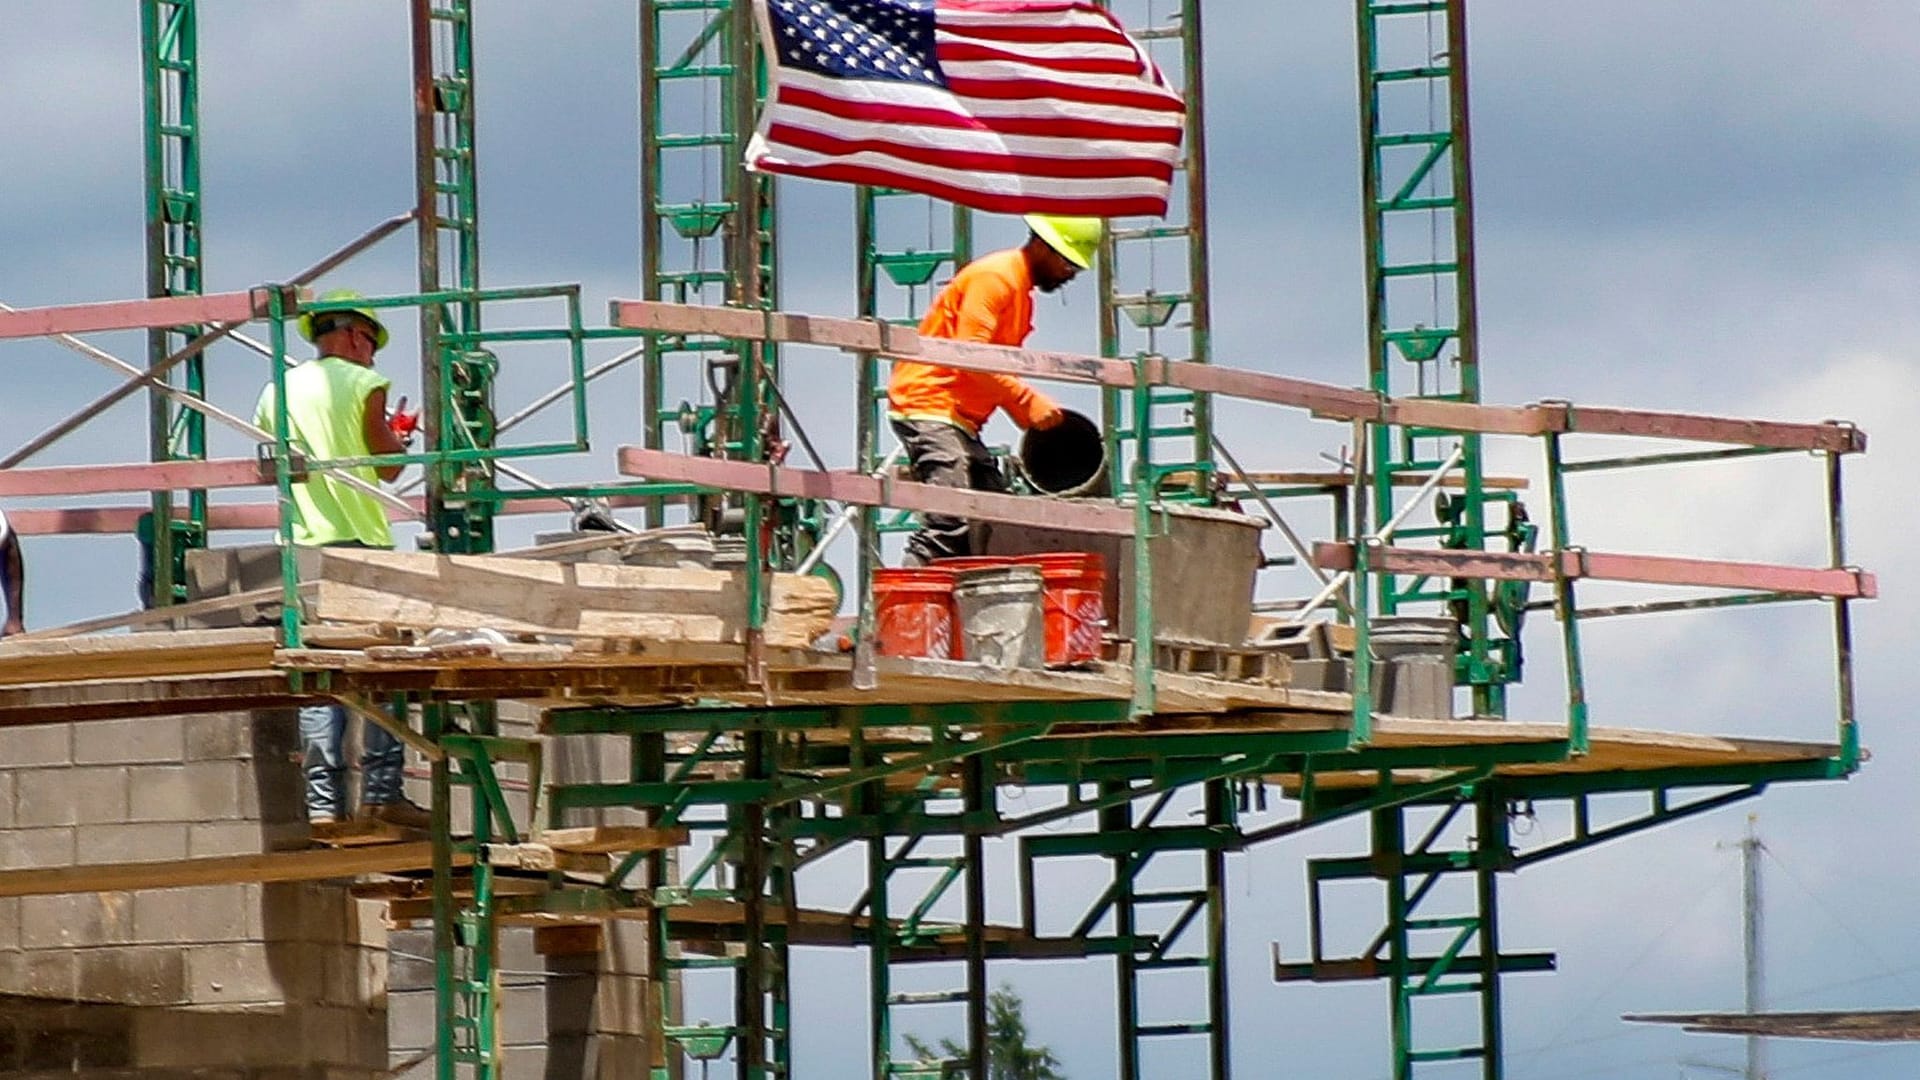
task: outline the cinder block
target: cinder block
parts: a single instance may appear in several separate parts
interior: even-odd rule
[[[585,1067],[579,1075],[590,1080],[647,1080],[650,1048],[645,1039],[597,1034],[588,1041]]]
[[[435,1022],[435,1009],[433,992],[430,985],[427,989],[388,993],[388,1010],[389,1053],[424,1049],[434,1044]]]
[[[161,716],[136,719],[97,721],[75,724],[73,728],[73,757],[76,764],[157,764],[181,762],[185,759],[184,722],[180,716]]]
[[[343,887],[314,883],[288,883],[263,885],[259,909],[259,924],[255,936],[270,942],[300,942],[336,945],[348,940],[352,934],[356,902]]]
[[[195,858],[301,849],[308,845],[309,833],[304,824],[265,824],[255,821],[229,821],[189,824],[188,829],[188,854]]]
[[[20,1051],[20,1065],[25,1070],[45,1069],[65,1072],[69,1077],[84,1070],[122,1068],[131,1064],[131,1037],[125,1023],[87,1023],[84,1010],[73,1010],[66,1015],[82,1022],[73,1024],[46,1025],[26,1032]]]
[[[257,819],[270,824],[305,826],[307,818],[304,797],[304,775],[295,763],[256,757],[247,767],[250,771],[242,777],[241,817]]]
[[[0,864],[11,869],[42,868],[72,865],[76,857],[75,828],[71,826],[50,828],[22,828],[0,832]]]
[[[189,997],[197,1004],[271,1004],[303,1000],[304,996],[290,990],[289,984],[298,984],[302,980],[301,971],[308,959],[299,943],[273,946],[252,942],[188,947],[183,950]]]
[[[651,1010],[650,980],[639,976],[607,975],[599,980],[594,999],[593,1029],[595,1033],[643,1036],[648,1030],[647,1020]]]
[[[19,933],[21,946],[28,949],[70,948],[131,943],[135,941],[134,894],[123,892],[21,897]]]
[[[380,951],[341,944],[314,946],[320,953],[323,966],[324,980],[320,1000],[328,1005],[363,1007],[377,1003],[386,992],[387,957]]]
[[[127,821],[129,809],[127,771],[123,766],[24,771],[16,774],[16,824],[28,827]]]
[[[435,978],[431,930],[390,930],[389,935],[389,959],[388,988],[390,998],[404,992],[433,989]]]
[[[183,859],[187,857],[187,825],[178,823],[146,823],[142,824],[101,824],[81,825],[76,830],[76,858],[80,865]]]
[[[218,1009],[192,1007],[168,1010],[135,1010],[132,1022],[134,1057],[142,1065],[193,1069],[196,1076],[206,1075],[204,1069],[270,1066],[299,1060],[303,1049],[292,1028],[294,1020],[277,1007]],[[250,1069],[244,1075],[250,1079],[257,1074]]]
[[[388,1019],[384,1002],[379,1006],[348,1010],[349,1051],[344,1059],[351,1067],[362,1070],[374,1070],[379,1075],[387,1071],[388,1039]],[[363,1072],[359,1075],[369,1080],[376,1080]]]
[[[537,985],[523,985],[505,988],[501,995],[500,1030],[502,1039],[509,1044],[531,1045],[543,1042],[546,1034],[545,986]]]
[[[615,973],[642,974],[646,972],[649,941],[649,930],[647,924],[634,920],[614,919],[606,923],[602,956],[604,970]]]
[[[247,940],[250,889],[242,885],[212,886],[143,891],[133,896],[133,933],[140,943],[168,943],[191,944]]]
[[[133,822],[189,822],[201,819],[204,815],[198,814],[187,781],[186,765],[173,765],[129,770],[129,813],[126,820]]]
[[[25,964],[19,982],[19,993],[25,996],[73,1000],[78,996],[78,966],[79,950],[59,949],[50,951],[24,951]]]
[[[252,742],[251,755],[255,760],[271,759],[277,762],[290,763],[297,761],[300,750],[296,709],[259,710],[245,714]]]
[[[14,810],[16,782],[14,773],[10,771],[0,772],[0,829],[14,828],[15,822]]]
[[[180,766],[130,769],[130,821],[177,821],[201,823],[240,820],[258,821],[262,802],[257,790],[262,782],[256,774],[255,763],[244,760],[194,761]],[[267,818],[269,824],[292,825],[284,810],[276,817]],[[297,770],[282,770],[288,784],[298,784]]]
[[[21,898],[17,897],[0,898],[0,952],[18,949],[20,945]],[[4,1060],[4,1055],[0,1053],[0,1060]]]
[[[0,760],[9,770],[71,764],[73,759],[73,726],[64,724],[53,724],[0,728]]]
[[[186,958],[179,948],[160,946],[86,950],[78,951],[77,996],[82,1000],[102,1001],[136,1005],[182,1005],[188,1000]]]
[[[386,905],[380,901],[354,899],[348,912],[350,921],[348,936],[349,943],[377,950],[384,956],[389,948],[389,932],[385,918]]]
[[[549,1060],[555,1056],[566,1052],[557,1047],[509,1045],[505,1052],[502,1072],[503,1080],[545,1080],[549,1075],[564,1076],[580,1076],[578,1072],[549,1072]],[[583,1054],[584,1046],[576,1048]]]
[[[253,755],[252,715],[223,713],[189,716],[182,719],[184,759],[190,761],[245,760]]]
[[[545,1009],[546,1030],[551,1035],[584,1035],[593,1031],[600,979],[592,972],[553,972],[547,980]]]

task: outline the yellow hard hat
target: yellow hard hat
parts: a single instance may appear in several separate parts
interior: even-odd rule
[[[1029,228],[1054,250],[1074,265],[1084,270],[1091,268],[1103,235],[1103,222],[1099,218],[1029,214],[1024,219]]]
[[[339,311],[325,311],[317,313],[317,317],[324,320],[336,314],[349,313],[356,315],[371,323],[375,331],[376,351],[385,347],[389,340],[389,332],[372,307],[354,307]],[[314,325],[316,313],[307,312],[300,315],[297,324],[297,331],[303,339],[311,343],[315,340],[316,332]],[[353,290],[335,289],[318,298],[323,304],[364,299],[362,294]]]

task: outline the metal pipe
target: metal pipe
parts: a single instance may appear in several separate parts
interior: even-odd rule
[[[1443,480],[1446,475],[1457,465],[1464,454],[1464,447],[1457,447],[1442,465],[1428,477],[1409,502],[1374,536],[1361,538],[1360,544],[1375,542],[1386,543],[1407,518]],[[1296,624],[1302,622],[1314,611],[1337,593],[1352,576],[1352,571],[1341,571],[1290,620]]]
[[[851,522],[864,507],[857,504],[846,504],[835,516],[814,547],[796,568],[794,572],[798,574],[808,574],[822,559],[828,546]],[[870,475],[882,476],[899,461],[902,451],[897,445]]]
[[[498,423],[495,429],[495,437],[505,433],[568,395],[575,384],[570,380],[543,394],[518,412]],[[646,345],[622,353],[586,372],[580,382],[587,383],[645,354]],[[417,477],[396,490],[402,495],[424,483],[424,477]],[[516,473],[503,466],[496,466],[536,488],[543,486],[521,473]]]
[[[1332,581],[1328,574],[1314,564],[1310,551],[1268,498],[1249,478],[1248,473],[1241,466],[1218,436],[1211,436],[1210,442],[1241,484],[1249,489],[1305,566],[1325,585]]]
[[[163,376],[174,367],[199,354],[212,344],[232,334],[244,321],[221,323],[159,363],[152,365],[139,376],[113,389],[27,443],[0,461],[0,469],[17,466],[92,419],[96,415],[144,387],[163,385]],[[413,220],[414,215],[409,213],[389,218],[296,276],[288,285],[303,286],[311,283]]]

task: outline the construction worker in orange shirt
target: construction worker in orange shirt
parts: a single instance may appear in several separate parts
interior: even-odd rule
[[[1065,414],[1054,401],[1016,376],[956,369],[905,361],[894,366],[888,390],[889,418],[918,482],[984,491],[1006,491],[1004,479],[979,433],[995,409],[1004,409],[1020,428],[1048,429],[1061,423]],[[917,328],[922,336],[1021,347],[1033,328],[1032,290],[1051,293],[1091,266],[1103,233],[1100,219],[1032,214],[1024,217],[1031,233],[1023,245],[984,256],[967,264],[937,296]],[[937,559],[972,554],[972,525],[962,518],[930,513],[923,516],[923,527],[909,539],[904,565],[921,567]]]

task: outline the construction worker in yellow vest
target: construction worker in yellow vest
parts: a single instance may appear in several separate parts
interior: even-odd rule
[[[301,314],[297,327],[301,337],[317,346],[318,355],[285,373],[290,448],[312,461],[404,453],[418,416],[404,412],[404,397],[391,417],[386,406],[390,380],[373,369],[374,355],[389,342],[389,334],[373,308],[357,307]],[[293,541],[298,546],[393,547],[392,532],[381,504],[366,491],[347,484],[331,471],[320,471],[293,485]],[[299,717],[309,823],[328,826],[345,818],[343,746],[347,711],[337,704],[301,707]],[[392,734],[374,724],[365,724],[363,733],[362,792],[358,816],[414,829],[429,828],[429,815],[403,795],[404,748]],[[270,433],[277,431],[275,386],[269,382],[260,398],[254,423]],[[355,466],[341,471],[369,483],[398,478],[402,466]],[[360,300],[359,293],[341,290],[322,296],[323,303]]]

